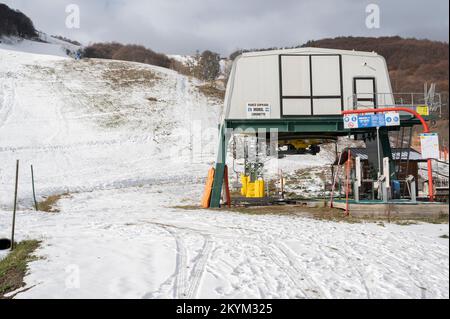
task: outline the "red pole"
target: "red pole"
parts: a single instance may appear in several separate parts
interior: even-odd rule
[[[349,216],[350,212],[349,211],[349,201],[350,183],[351,164],[351,152],[349,148],[348,152],[347,167],[346,187],[346,216]]]
[[[335,174],[334,174],[332,187],[330,201],[330,208],[332,208],[335,206],[333,205],[334,197],[335,185],[338,177],[339,171],[339,163],[338,163]]]
[[[226,165],[225,164],[224,179],[226,196],[227,206],[229,208],[231,208],[231,198],[229,184],[228,166]]]
[[[425,133],[430,133],[429,126],[421,115],[415,111],[405,107],[392,107],[390,108],[367,109],[361,110],[352,110],[342,111],[342,115],[354,114],[377,113],[397,111],[400,112],[406,112],[411,114],[415,116],[421,123],[423,127]],[[429,199],[431,203],[434,199],[433,188],[432,163],[432,159],[428,159],[427,162],[428,173]]]

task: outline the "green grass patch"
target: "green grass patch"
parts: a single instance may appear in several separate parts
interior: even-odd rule
[[[45,212],[56,213],[60,211],[57,205],[59,200],[66,197],[68,197],[71,195],[68,193],[64,193],[62,194],[52,195],[47,197],[42,201],[37,204],[38,206],[38,210],[41,211]]]
[[[201,93],[208,97],[220,100],[224,100],[225,96],[225,91],[218,88],[214,85],[210,83],[209,83],[207,84],[206,84],[198,86],[197,87]]]
[[[29,240],[27,241],[23,241],[15,245],[15,249],[7,255],[4,259],[0,260],[0,299],[6,299],[5,295],[24,286],[23,278],[25,277],[27,271],[28,263],[38,259],[33,253],[39,246],[40,242],[36,240]]]
[[[161,78],[151,70],[146,69],[142,68],[133,68],[128,65],[117,63],[119,64],[111,65],[103,72],[103,78],[109,81],[114,88],[118,89],[122,89],[128,87],[139,86],[137,85],[149,87],[154,85]]]

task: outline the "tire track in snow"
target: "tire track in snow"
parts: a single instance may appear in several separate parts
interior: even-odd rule
[[[287,247],[280,243],[274,243],[269,242],[260,246],[260,247],[266,254],[289,278],[293,283],[297,289],[299,289],[304,297],[312,299],[325,298],[329,298],[329,294],[322,289],[312,278],[308,277],[306,269],[298,264],[297,260],[298,258],[293,256],[293,253],[289,251]],[[279,257],[278,250],[284,258]]]
[[[398,262],[398,264],[404,266],[402,267],[405,271],[406,275],[410,278],[411,282],[418,288],[420,288],[421,298],[426,299],[426,291],[427,289],[423,283],[426,282],[420,274],[420,271],[414,271],[411,266],[411,265],[406,262],[399,257],[390,252],[389,250],[383,247],[382,249],[382,253],[385,257],[389,257],[389,258]],[[382,260],[381,263],[388,268],[393,268],[389,264]],[[360,245],[368,249],[370,248],[368,245],[359,243]]]
[[[332,252],[340,256],[345,260],[346,260],[348,267],[349,267],[355,271],[359,276],[361,280],[361,282],[365,290],[367,299],[371,299],[371,293],[366,280],[360,268],[354,264],[354,263],[351,258],[346,255],[348,254],[342,252],[336,248],[327,246],[328,248],[332,250]],[[321,251],[325,251],[321,248],[320,246]],[[354,257],[354,254],[352,254],[352,257]]]
[[[187,251],[185,246],[182,240],[178,234],[173,230],[166,226],[160,225],[174,238],[176,245],[177,254],[176,261],[174,286],[173,293],[173,297],[177,299],[182,299],[186,298],[187,284]]]
[[[66,145],[60,144],[52,144],[32,146],[6,147],[0,147],[0,152],[34,151],[40,151],[44,152],[53,151],[76,150],[83,147],[113,146],[125,144],[145,144],[150,140],[149,136],[145,135],[139,136],[131,136],[126,138],[105,140],[91,141],[67,144]]]
[[[203,234],[199,231],[177,227],[176,225],[172,225],[148,221],[144,221],[147,223],[158,226],[166,230],[174,239],[176,243],[177,251],[176,267],[174,277],[174,298],[181,299],[193,299],[197,298],[198,292],[203,275],[206,269],[207,263],[214,246],[214,242],[213,242],[210,234]],[[204,239],[204,244],[194,263],[190,276],[188,275],[187,251],[182,239],[175,229],[187,230],[196,234],[200,234]],[[186,280],[189,276],[189,282]],[[167,283],[165,282],[163,286]]]
[[[205,271],[207,263],[214,246],[214,244],[211,239],[211,236],[207,235],[208,236],[204,236],[204,244],[200,253],[198,259],[193,268],[192,273],[190,280],[190,285],[187,291],[186,297],[189,299],[197,298],[198,290]]]
[[[58,126],[54,133],[45,140],[44,144],[50,143],[56,140],[57,137],[59,137],[63,136],[63,132],[67,133],[68,131],[68,127],[66,126],[67,124],[63,114],[62,108],[62,104],[58,103],[57,99],[56,98],[56,93],[51,97],[53,97],[52,102],[58,105],[54,106],[55,111],[55,115],[57,116],[56,124],[57,122]]]
[[[51,142],[49,143],[56,141],[62,137],[67,139],[70,135],[69,123],[67,119],[63,109],[64,105],[55,99],[54,103],[57,104],[55,108],[57,119],[58,127],[55,133],[46,140],[46,143]],[[71,157],[65,151],[61,151],[60,153],[65,162],[65,167],[70,167]],[[64,83],[60,83],[61,88],[55,87],[51,88],[58,92],[63,92],[63,90],[70,90]],[[53,95],[57,97],[57,94]],[[55,168],[57,166],[55,162]],[[65,168],[63,171],[66,172]]]
[[[2,103],[0,109],[0,128],[4,126],[7,123],[10,116],[14,108],[16,101],[16,87],[14,82],[13,81],[9,81],[9,85],[7,81],[5,82],[2,88],[3,96]]]
[[[173,233],[176,241],[177,251],[176,274],[174,292],[174,297],[180,299],[186,298],[187,282],[187,251],[182,240],[177,234]]]
[[[174,284],[173,297],[177,299],[191,299],[196,298],[202,277],[205,270],[208,259],[213,247],[211,239],[209,235],[203,235],[205,241],[198,258],[193,267],[188,283],[187,278],[189,277],[188,270],[189,269],[188,262],[188,256],[186,247],[180,235],[172,228],[176,228],[176,226],[167,225],[158,223],[150,223],[159,226],[165,229],[175,240],[177,252]]]

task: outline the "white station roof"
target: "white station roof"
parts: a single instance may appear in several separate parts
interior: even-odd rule
[[[345,55],[368,56],[378,56],[377,52],[370,52],[351,50],[346,50],[332,49],[322,48],[306,47],[304,48],[284,49],[276,50],[262,51],[250,52],[246,52],[242,54],[243,57],[264,56],[268,55],[289,54],[341,54]]]

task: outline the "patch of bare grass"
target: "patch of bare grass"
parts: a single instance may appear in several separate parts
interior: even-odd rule
[[[211,83],[207,83],[209,84],[206,84],[198,86],[197,87],[201,93],[208,97],[216,99],[221,100],[223,101],[225,98],[225,91],[218,88],[212,84]]]
[[[331,208],[322,203],[317,203],[317,207],[312,207],[305,205],[281,205],[259,206],[234,206],[230,208],[209,209],[215,211],[232,212],[249,215],[268,215],[291,216],[304,217],[327,221],[353,223],[351,224],[367,222],[374,223],[384,227],[386,223],[390,223],[404,226],[417,224],[421,222],[425,223],[440,224],[448,223],[448,217],[444,215],[440,215],[435,217],[426,217],[376,216],[352,216],[351,214],[347,216],[343,210],[335,208]],[[174,208],[188,210],[201,210],[201,206],[189,205],[174,206]]]
[[[71,195],[68,193],[64,193],[62,194],[52,195],[47,197],[42,201],[37,203],[38,207],[39,212],[40,211],[52,213],[57,213],[60,211],[58,205],[57,205],[59,200],[63,198],[69,197]]]
[[[111,83],[113,87],[120,88],[128,87],[138,85],[145,85],[146,87],[153,86],[156,81],[160,80],[160,77],[150,70],[144,69],[131,68],[130,68],[123,65],[112,68],[109,68],[104,71],[103,77]]]
[[[5,295],[20,288],[25,286],[23,279],[26,274],[29,262],[39,259],[32,253],[40,246],[40,242],[36,240],[30,240],[21,242],[15,245],[15,249],[4,258],[5,259],[0,260],[0,299],[12,298],[12,296],[6,298]]]

